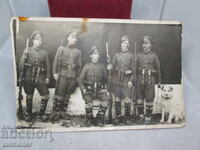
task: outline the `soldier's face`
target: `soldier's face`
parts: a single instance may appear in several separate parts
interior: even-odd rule
[[[67,39],[68,41],[68,45],[72,45],[76,44],[77,40],[77,33],[76,32],[72,32],[71,35],[70,33]]]
[[[124,51],[128,50],[129,46],[129,41],[127,40],[123,40],[125,41],[122,41],[121,45],[122,51]]]
[[[33,46],[36,47],[40,47],[42,43],[42,38],[35,38],[33,41]]]
[[[99,53],[94,53],[90,55],[91,58],[93,63],[97,63],[99,59]]]
[[[151,47],[151,43],[150,40],[145,38],[143,41],[143,48],[144,52],[146,52],[150,51]]]

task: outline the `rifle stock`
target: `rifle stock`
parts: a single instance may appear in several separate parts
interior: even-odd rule
[[[26,61],[28,52],[29,42],[29,38],[27,38],[26,45],[26,47],[23,53],[22,60],[22,62],[20,70],[19,85],[18,99],[18,103],[19,107],[18,110],[18,114],[17,114],[19,119],[23,119],[24,117],[22,103],[23,98],[22,91],[24,76],[24,68]]]
[[[55,103],[57,103],[57,99],[58,85],[60,81],[60,70],[62,62],[63,48],[64,42],[62,39],[61,43],[62,49],[60,56],[59,56],[57,64],[56,63],[57,67],[58,79],[56,81],[55,89],[53,101],[53,112],[51,117],[53,121],[54,116],[55,118],[57,104]]]
[[[133,98],[133,102],[134,106],[133,111],[134,109],[133,116],[135,121],[136,121],[137,113],[137,106],[136,91],[136,86],[134,87]],[[134,66],[135,78],[135,82],[137,82],[137,80],[136,75],[137,77],[136,73],[138,73],[136,71],[137,67],[136,69],[137,61],[137,45],[135,41],[134,55]]]
[[[111,87],[111,70],[108,70],[109,75],[108,76],[108,86],[107,86],[109,93],[109,108],[108,117],[109,123],[112,123],[112,106],[113,102],[112,99],[113,101],[112,96],[112,92],[110,91]],[[108,42],[106,42],[106,52],[107,60],[107,64],[111,64],[110,63],[111,59],[110,61],[109,49]]]

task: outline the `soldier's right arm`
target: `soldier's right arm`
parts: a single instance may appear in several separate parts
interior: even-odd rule
[[[81,91],[85,90],[85,87],[83,83],[86,77],[87,73],[87,63],[83,68],[81,72],[78,80],[79,86],[81,90]]]
[[[154,59],[155,66],[157,73],[157,79],[158,77],[157,81],[159,85],[161,82],[161,75],[160,66],[160,62],[158,57],[155,53],[155,61]]]
[[[133,83],[136,81],[136,76],[137,70],[136,72],[137,68],[137,56],[133,56],[131,57],[131,61],[132,71],[131,69],[132,73],[131,77],[129,81]]]
[[[23,54],[20,61],[19,68],[20,73],[21,72],[23,68],[22,69],[24,62],[24,54]]]
[[[136,67],[135,65],[136,71],[136,77],[138,74],[140,69],[140,65],[139,61],[141,58],[141,56],[139,52],[136,57],[136,64],[135,62]]]
[[[26,57],[25,59],[25,53],[23,53],[21,58],[19,66],[20,77],[21,79],[23,74],[25,62]],[[24,51],[25,51],[25,50],[24,49]],[[28,54],[27,53],[27,55],[28,55]]]
[[[111,62],[113,66],[115,66],[117,58],[117,54],[115,54]]]
[[[82,54],[80,50],[79,49],[78,58],[78,77],[80,73],[82,68]]]
[[[110,69],[108,69],[112,71],[114,68],[116,64],[117,58],[117,54],[115,54],[111,62],[111,66],[109,66]],[[108,68],[109,67],[107,67],[107,68]]]
[[[60,46],[57,51],[54,59],[52,71],[54,75],[55,74],[58,73],[58,64],[59,58],[61,53],[62,47]]]

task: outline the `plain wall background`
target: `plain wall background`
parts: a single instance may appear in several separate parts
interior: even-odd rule
[[[160,18],[164,20],[179,20],[183,22],[183,36],[182,51],[183,57],[182,61],[183,67],[183,79],[185,95],[187,125],[183,128],[177,129],[138,130],[128,131],[116,131],[94,132],[59,133],[54,133],[53,136],[56,140],[49,144],[49,138],[45,139],[35,139],[33,140],[27,139],[26,142],[32,142],[33,144],[31,149],[49,149],[88,150],[102,150],[107,149],[126,150],[130,149],[143,150],[178,150],[176,149],[186,150],[190,149],[195,150],[199,150],[200,146],[200,97],[199,93],[200,89],[200,82],[199,78],[200,74],[199,67],[199,54],[200,56],[199,46],[200,36],[199,38],[200,20],[199,21],[200,0],[194,0],[187,1],[179,0],[166,0],[162,14],[161,11],[164,0],[134,0],[132,14],[133,18],[138,19],[158,19]],[[1,119],[0,126],[7,125],[15,125],[15,99],[14,80],[12,48],[9,33],[9,21],[11,16],[48,16],[49,14],[46,0],[29,0],[31,1],[23,0],[0,0],[0,14],[1,19],[0,28],[0,49],[0,99],[1,103],[0,108],[0,117]],[[1,147],[3,142],[13,141],[1,138],[0,141]],[[22,143],[25,140],[21,140]]]
[[[120,42],[121,43],[120,39],[122,35],[128,34],[131,44],[129,49],[134,55],[135,51],[135,41],[137,45],[136,52],[142,52],[143,50],[142,46],[143,36],[147,35],[151,36],[153,41],[152,50],[157,54],[160,61],[161,75],[162,79],[162,83],[169,84],[181,84],[181,42],[182,26],[179,24],[175,25],[143,24],[134,24],[98,23],[87,23],[87,31],[79,35],[77,47],[82,51],[83,65],[90,62],[89,51],[93,45],[98,45],[101,51],[100,62],[106,63],[106,42],[110,43],[109,44],[109,51],[112,61],[113,55],[121,50]],[[35,30],[39,30],[43,35],[43,43],[41,49],[48,51],[51,67],[53,64],[55,54],[66,34],[68,32],[72,30],[79,32],[82,27],[82,22],[77,22],[73,23],[63,22],[34,21],[26,22],[20,21],[19,25],[19,29],[17,37],[16,48],[16,56],[17,66],[18,68],[22,54],[24,51],[26,43],[26,39],[30,37]],[[30,46],[32,46],[31,41],[30,42]],[[52,87],[52,84],[49,85]]]

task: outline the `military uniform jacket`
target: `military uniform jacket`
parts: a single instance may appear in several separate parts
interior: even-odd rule
[[[119,72],[121,72],[123,74],[126,72],[124,71],[130,70],[133,72],[129,75],[123,75],[123,78],[122,81],[124,86],[126,86],[129,81],[133,82],[134,80],[135,71],[134,68],[134,58],[133,54],[129,51],[123,51],[116,53],[113,58],[112,62],[111,62],[113,66],[112,73],[112,78],[113,82],[117,83],[115,82],[118,80],[119,76]]]
[[[53,74],[57,73],[62,76],[69,78],[76,78],[79,74],[82,66],[81,51],[79,49],[66,47],[60,46],[57,51],[54,61],[53,66]]]
[[[138,76],[141,75],[141,71],[142,69],[146,69],[151,70],[152,74],[152,75],[156,75],[158,77],[157,81],[159,82],[157,83],[161,83],[161,78],[160,67],[160,63],[158,57],[155,52],[150,51],[146,53],[142,52],[144,53],[138,53],[137,58],[137,63],[136,61],[137,67],[137,74]]]
[[[24,65],[24,77],[26,80],[29,79],[33,78],[33,73],[37,74],[38,68],[39,70],[39,76],[42,76],[46,78],[50,78],[50,65],[49,61],[48,54],[46,51],[38,49],[32,48],[34,47],[29,47],[27,51],[27,55],[26,59],[24,53],[21,59],[20,66],[20,71],[22,68],[23,63]]]
[[[87,88],[85,87],[87,83],[93,85],[95,83],[100,83],[101,85],[105,85],[107,82],[107,77],[108,77],[106,68],[101,64],[97,63],[97,64],[91,62],[91,63],[85,65],[82,70],[79,78],[79,85],[81,89],[82,92],[83,90]]]

